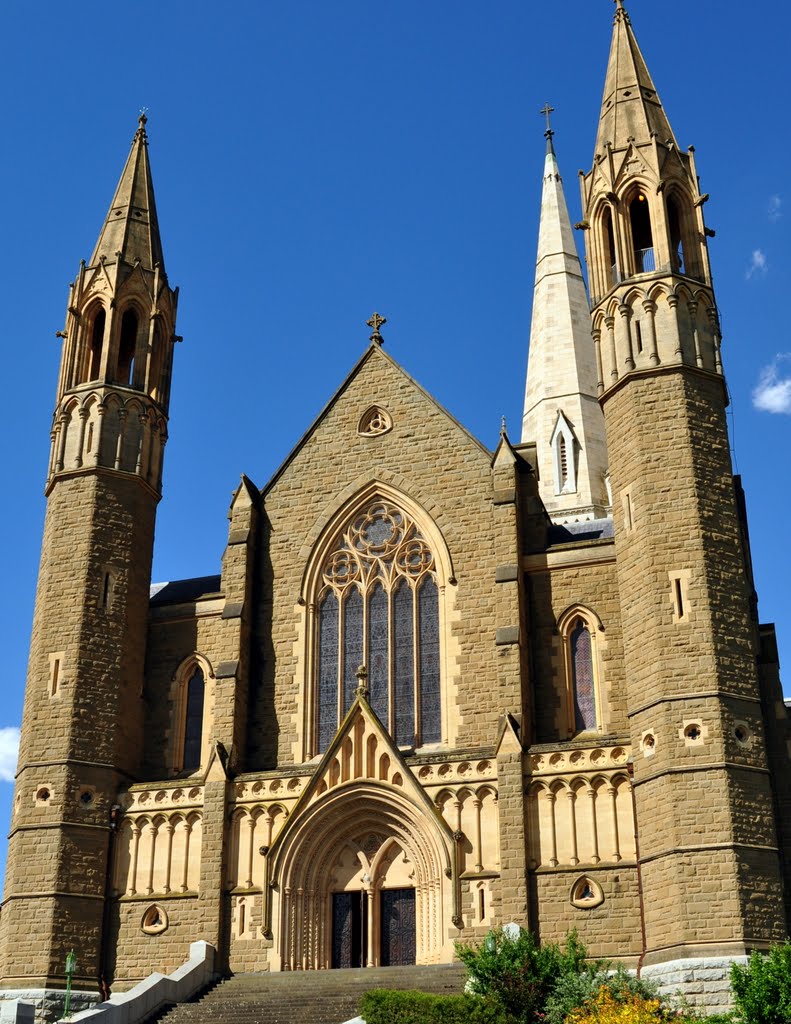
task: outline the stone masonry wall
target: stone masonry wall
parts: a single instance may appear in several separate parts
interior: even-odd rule
[[[447,543],[457,583],[446,582],[444,599],[448,622],[445,637],[449,718],[445,728],[452,746],[462,747],[490,746],[495,742],[499,712],[521,708],[518,646],[507,650],[494,646],[497,628],[519,625],[512,594],[493,586],[499,551],[516,549],[515,523],[501,519],[494,525],[490,456],[379,350],[374,347],[320,424],[265,493],[266,551],[261,569],[264,596],[256,632],[264,645],[258,656],[264,672],[252,723],[250,756],[259,768],[293,763],[300,757],[298,740],[307,683],[304,662],[306,610],[298,601],[314,599],[302,593],[302,579],[309,556],[323,526],[341,504],[372,481],[381,481],[412,497],[433,520]],[[393,430],[376,438],[360,436],[356,430],[363,412],[375,403],[385,407],[393,419]]]
[[[73,947],[82,950],[75,985],[95,986],[100,969],[100,942],[110,810],[123,780],[138,767],[142,726],[140,706],[156,496],[140,481],[111,471],[57,478],[49,496],[32,637],[14,814],[10,839],[3,914],[4,936],[2,975],[6,985],[62,986],[66,952]]]
[[[755,664],[755,648],[734,498],[721,379],[691,370],[678,371],[629,379],[605,400],[614,507],[619,590],[621,594],[628,704],[634,750],[637,812],[647,905],[648,960],[672,957],[675,950],[739,953],[746,943],[760,946],[782,937],[785,921],[770,893],[780,886]],[[626,522],[621,495],[629,488],[632,522]],[[745,727],[743,744],[736,739],[739,722]]]

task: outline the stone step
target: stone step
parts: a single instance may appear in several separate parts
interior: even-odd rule
[[[156,1018],[164,1024],[339,1024],[357,1015],[363,994],[375,988],[424,991],[435,994],[459,994],[463,989],[467,971],[460,965],[377,968],[300,972],[286,972],[236,975],[218,984],[195,1001],[177,1006]]]

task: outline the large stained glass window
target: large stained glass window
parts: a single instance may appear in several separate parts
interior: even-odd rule
[[[434,555],[414,524],[404,512],[387,501],[374,501],[348,523],[323,568],[318,604],[316,676],[316,750],[325,751],[354,698],[359,666],[367,668],[371,707],[400,747],[440,742],[442,734],[439,658],[439,596]]]

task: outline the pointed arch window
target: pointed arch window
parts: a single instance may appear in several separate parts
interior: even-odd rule
[[[695,257],[695,249],[692,239],[694,232],[692,228],[693,216],[689,200],[676,190],[667,194],[666,203],[672,271],[696,278],[698,273]]]
[[[124,312],[121,322],[121,329],[120,333],[117,378],[118,383],[130,387],[134,385],[135,360],[136,353],[138,326],[138,318],[135,310],[129,309]]]
[[[587,623],[581,618],[577,618],[570,636],[570,657],[574,703],[575,727],[576,731],[587,731],[596,727],[596,706],[594,686],[592,648],[591,634]]]
[[[441,742],[441,710],[439,632],[439,596],[434,555],[417,526],[404,511],[389,501],[376,500],[357,513],[348,523],[324,562],[320,576],[315,641],[317,649],[314,712],[314,750],[320,754],[327,748],[354,699],[359,665],[366,665],[371,707],[400,747]]]
[[[607,274],[607,282],[605,290],[606,291],[618,284],[620,279],[619,269],[618,271],[614,233],[612,211],[608,204],[604,209],[602,216],[602,224],[604,237],[606,264],[608,269]]]
[[[171,714],[167,745],[163,753],[167,760],[168,771],[176,775],[192,773],[205,766],[208,753],[208,740],[212,729],[214,713],[214,677],[210,664],[201,654],[193,653],[183,660],[176,670],[171,681],[170,700]]]
[[[196,665],[187,683],[184,735],[182,766],[184,771],[193,771],[200,767],[201,763],[205,693],[205,679],[203,671],[200,666]]]
[[[602,718],[599,653],[601,625],[596,617],[586,609],[577,606],[564,613],[558,625],[562,641],[566,681],[567,726],[569,735],[601,729]]]
[[[629,205],[629,214],[634,252],[634,273],[646,273],[656,270],[656,266],[649,200],[645,192],[641,188],[634,196]]]
[[[103,347],[106,318],[106,312],[102,306],[95,313],[91,327],[90,338],[90,345],[88,356],[87,381],[97,381],[100,376],[102,351]]]

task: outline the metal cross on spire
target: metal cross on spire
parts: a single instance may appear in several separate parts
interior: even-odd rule
[[[550,116],[555,110],[550,105],[548,101],[540,111],[540,113],[546,117],[547,127],[545,133],[545,137],[550,138],[554,135],[554,133],[551,127],[551,120]]]
[[[380,327],[387,323],[386,318],[382,317],[378,312],[374,312],[370,319],[366,321],[367,325],[371,328],[373,332],[370,338],[371,341],[381,345],[384,342],[380,332]]]

